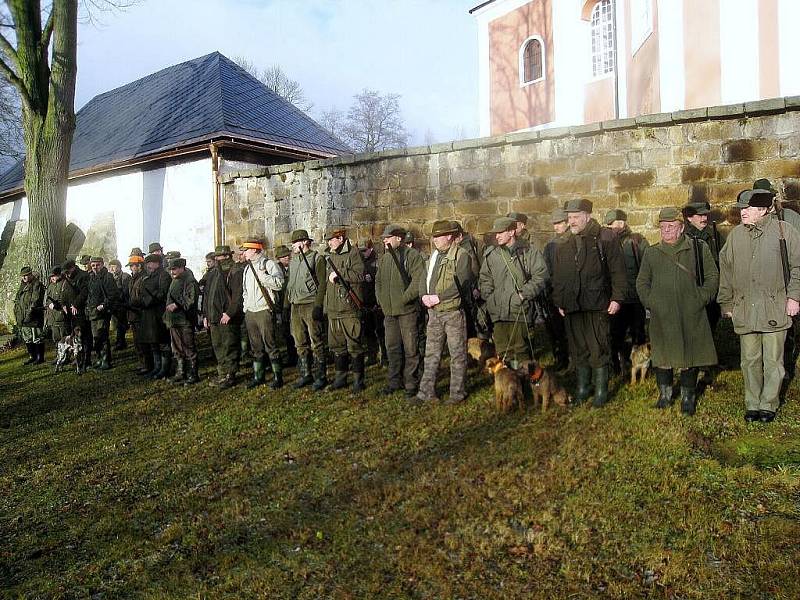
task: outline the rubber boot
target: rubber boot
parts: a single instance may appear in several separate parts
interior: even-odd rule
[[[153,369],[153,356],[151,352],[144,350],[140,355],[140,367],[136,370],[137,374],[144,376],[151,372]]]
[[[43,364],[45,361],[45,342],[41,342],[37,344],[35,349],[36,353],[36,360],[33,364]]]
[[[328,385],[327,378],[327,366],[324,356],[316,356],[314,363],[314,379],[312,389],[314,391],[319,391],[324,389]]]
[[[698,368],[690,368],[683,370],[680,374],[681,396],[681,412],[686,415],[693,416],[696,410],[696,389]]]
[[[259,361],[255,361],[252,363],[253,369],[253,379],[246,385],[247,389],[253,389],[259,386],[264,384],[265,380],[265,366],[263,360]]]
[[[577,387],[574,400],[576,405],[579,405],[585,402],[588,398],[590,394],[590,381],[592,372],[590,367],[586,365],[582,365],[576,367],[577,381]]]
[[[593,406],[597,408],[604,406],[608,400],[608,390],[609,368],[608,366],[593,369],[595,389],[594,393]]]
[[[185,385],[191,385],[195,384],[199,382],[198,369],[198,363],[197,359],[188,361],[188,372],[185,381]]]
[[[186,361],[180,357],[175,360],[176,367],[176,371],[174,376],[170,380],[171,383],[176,384],[182,382],[186,379]]]
[[[673,369],[656,368],[656,379],[659,391],[659,397],[657,402],[654,407],[660,409],[665,409],[672,405],[672,393]]]
[[[111,369],[110,347],[106,346],[101,352],[101,360],[99,368],[101,370],[107,370]]]
[[[365,366],[364,355],[361,354],[353,358],[352,363],[352,370],[354,374],[354,381],[352,387],[352,392],[357,393],[363,391],[366,387],[364,382]]]
[[[234,386],[236,382],[236,373],[230,373],[223,376],[218,382],[216,387],[220,389],[228,389]]]
[[[269,387],[274,390],[280,389],[283,385],[283,365],[282,361],[278,360],[279,361],[272,361],[271,366],[274,377],[272,381],[270,382]]]
[[[168,379],[170,375],[172,363],[172,356],[171,352],[161,352],[161,366],[159,370],[152,378],[156,380],[163,379]]]
[[[34,348],[35,344],[30,343],[26,343],[26,348],[28,352],[29,358],[23,362],[23,365],[28,365],[33,364],[36,360],[36,356]]]
[[[335,378],[330,387],[331,390],[335,390],[343,388],[347,385],[347,381],[349,357],[348,353],[335,356]]]
[[[160,351],[156,350],[152,352],[152,360],[153,368],[149,372],[144,375],[145,378],[150,379],[154,379],[156,375],[160,372],[162,360],[161,359],[162,355],[161,355]]]
[[[312,360],[310,355],[306,355],[298,358],[298,367],[299,379],[293,384],[294,389],[300,389],[314,382],[314,379],[312,375]]]

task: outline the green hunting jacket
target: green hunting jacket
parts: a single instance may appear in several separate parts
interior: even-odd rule
[[[419,305],[420,280],[425,276],[425,263],[419,252],[412,248],[408,248],[401,244],[395,251],[398,260],[405,270],[410,279],[410,284],[406,286],[393,258],[389,252],[385,250],[378,262],[378,266],[376,278],[376,296],[385,316],[397,316],[409,314],[417,310]]]
[[[77,313],[76,318],[80,321],[86,320],[86,306],[89,289],[89,274],[79,268],[75,268],[73,272],[72,277],[66,276],[65,277],[72,289],[72,307],[77,308]]]
[[[785,312],[787,296],[795,300],[800,300],[800,235],[797,230],[786,222],[782,224],[787,247],[790,278],[785,288],[779,242],[779,223],[774,213],[769,213],[754,225],[738,225],[730,233],[720,253],[720,287],[717,300],[721,306],[723,314],[731,312],[734,330],[737,334],[778,331],[790,328],[793,322]]]
[[[357,246],[353,245],[350,239],[345,239],[344,243],[335,252],[328,249],[325,253],[326,261],[331,260],[344,278],[350,285],[358,298],[363,301],[364,297],[362,287],[364,279],[364,262],[361,254]],[[347,299],[347,295],[342,285],[338,283],[328,283],[325,294],[324,307],[325,312],[331,319],[354,314],[358,311]],[[328,263],[326,269],[326,279],[333,271]]]
[[[141,287],[143,278],[146,274],[143,270],[138,273],[132,274],[130,278],[127,282],[127,306],[128,310],[127,315],[130,324],[141,322],[141,315],[140,300],[142,293]]]
[[[164,323],[168,328],[179,327],[194,327],[197,322],[197,305],[199,294],[199,285],[190,271],[186,269],[182,274],[172,279],[168,290],[163,318]],[[166,311],[166,306],[174,303],[179,307],[173,312]]]
[[[636,288],[638,274],[642,261],[644,253],[649,244],[648,242],[641,234],[632,232],[627,225],[620,231],[615,232],[617,236],[621,246],[626,272],[627,284],[624,295],[624,303],[635,303],[639,301]]]
[[[44,309],[43,304],[45,292],[44,287],[38,278],[34,277],[26,283],[21,281],[14,302],[14,313],[15,321],[18,327],[27,327],[42,328],[44,324]]]
[[[44,303],[46,308],[45,325],[61,325],[67,322],[68,317],[63,310],[66,306],[68,308],[73,304],[74,291],[67,281],[63,277],[54,283],[49,283],[46,289]],[[49,308],[49,304],[53,304],[53,309]]]
[[[99,320],[110,319],[114,312],[119,307],[122,302],[120,291],[114,278],[106,267],[102,267],[97,273],[90,273],[89,286],[86,309],[89,320]],[[99,312],[96,308],[102,304],[103,310]]]
[[[166,329],[163,323],[163,316],[167,293],[171,282],[171,277],[163,268],[159,267],[152,273],[144,273],[134,284],[131,290],[131,305],[140,309],[139,316],[139,342],[153,344],[162,343],[166,335]]]
[[[702,255],[704,277],[702,286],[697,285],[695,249],[691,240],[683,234],[673,246],[662,242],[645,249],[635,287],[643,305],[650,310],[650,320],[649,333],[652,345],[652,365],[661,368],[685,368],[717,364],[715,347],[705,308],[715,297],[719,281],[719,275],[711,251],[705,243],[701,242],[699,248]]]
[[[485,301],[488,312],[493,322],[506,321],[514,321],[519,317],[524,324],[534,299],[544,288],[549,277],[547,268],[542,252],[524,240],[516,240],[512,247],[498,246],[490,246],[484,252],[479,282],[480,295]]]
[[[315,250],[309,250],[305,255],[305,259],[298,253],[292,253],[288,270],[288,282],[286,286],[286,298],[290,304],[308,304],[312,303],[316,306],[323,307],[327,287],[326,266],[323,256]],[[313,277],[306,263],[315,271]],[[318,285],[314,280],[315,275]]]
[[[211,325],[218,325],[224,313],[234,322],[239,322],[244,318],[243,301],[243,277],[244,271],[241,265],[230,259],[218,263],[214,268],[209,270],[205,276],[206,282],[203,297],[203,315]]]
[[[468,253],[454,243],[445,253],[434,251],[428,261],[420,283],[420,296],[427,295],[438,295],[440,301],[432,310],[439,312],[449,312],[460,310],[463,306],[462,292],[468,292],[472,288],[474,279]],[[431,277],[427,277],[432,261],[436,262],[432,265]]]

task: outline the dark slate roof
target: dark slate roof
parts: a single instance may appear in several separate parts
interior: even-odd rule
[[[95,97],[76,114],[76,125],[71,154],[70,173],[142,157],[185,145],[223,136],[257,141],[321,156],[336,155],[351,152],[345,145],[303,112],[271,90],[235,63],[218,52],[214,53],[167,68],[128,84]],[[20,160],[0,177],[0,194],[22,187],[23,164]]]

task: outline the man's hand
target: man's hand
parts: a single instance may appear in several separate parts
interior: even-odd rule
[[[71,312],[73,316],[77,315],[78,314],[78,310],[74,305],[71,309]]]
[[[517,292],[518,296],[521,301],[524,301],[525,298],[524,297],[522,293],[523,292]]]
[[[613,315],[617,313],[621,308],[621,304],[615,301],[611,301],[608,307],[607,311],[609,315]]]
[[[50,302],[52,303],[48,304],[48,308],[51,310],[54,310],[55,306],[54,303]]]
[[[439,296],[434,294],[429,294],[427,295],[423,295],[422,300],[423,304],[428,308],[432,308],[440,303]]]
[[[176,311],[178,307],[177,307],[176,303],[171,303],[166,306],[166,310],[171,313]]]
[[[226,314],[228,313],[223,313],[220,320],[220,325],[226,325],[230,322],[231,318]]]
[[[208,319],[204,317],[203,320],[203,325],[204,329],[208,329],[209,327]]]
[[[337,278],[336,274],[332,272],[329,276],[328,279],[330,283],[336,283]]]
[[[725,312],[724,315],[727,318],[732,318],[732,312]]]
[[[800,312],[800,304],[798,301],[791,298],[787,298],[786,305],[786,314],[792,318]]]
[[[104,309],[104,305],[102,304],[99,305],[98,304],[96,309],[98,312],[102,312]]]
[[[562,317],[565,317],[565,310],[561,308],[558,308],[558,311]]]

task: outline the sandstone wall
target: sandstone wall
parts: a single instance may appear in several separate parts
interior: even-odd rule
[[[652,115],[565,128],[543,130],[390,151],[338,157],[229,173],[221,177],[226,241],[234,244],[249,236],[265,236],[270,245],[285,242],[293,228],[308,228],[317,241],[327,224],[349,224],[354,239],[378,238],[386,222],[400,222],[425,239],[435,219],[456,218],[472,233],[486,232],[495,216],[516,210],[530,214],[529,226],[542,241],[550,237],[549,211],[572,197],[592,199],[599,220],[608,208],[626,209],[632,228],[655,238],[657,210],[666,205],[680,206],[691,200],[708,200],[715,208],[724,209],[756,178],[767,177],[783,184],[787,200],[799,199],[800,187],[800,96],[740,104]]]

